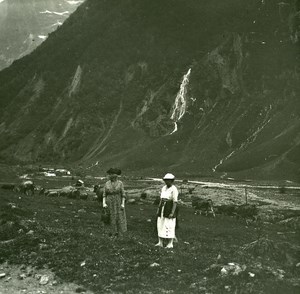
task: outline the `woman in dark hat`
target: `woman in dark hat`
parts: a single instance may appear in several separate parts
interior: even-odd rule
[[[118,178],[121,174],[121,170],[114,168],[110,168],[107,172],[109,180],[105,184],[103,194],[103,208],[107,209],[109,213],[110,217],[110,235],[117,236],[122,234],[127,231],[127,226],[125,210],[125,192],[123,184]]]

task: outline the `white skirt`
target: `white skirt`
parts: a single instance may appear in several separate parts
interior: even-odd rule
[[[170,238],[175,238],[175,232],[176,222],[176,218],[169,218],[163,217],[163,214],[164,206],[161,213],[161,216],[157,218],[157,225],[158,237],[163,238],[172,239]]]

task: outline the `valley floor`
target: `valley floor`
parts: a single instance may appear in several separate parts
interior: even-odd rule
[[[258,191],[250,191],[249,201],[258,201],[261,205],[259,210],[271,213],[275,217],[248,223],[243,219],[217,214],[216,218],[194,215],[188,204],[190,195],[186,194],[180,207],[179,228],[177,232],[178,242],[172,250],[154,248],[156,241],[155,216],[156,208],[151,201],[137,202],[126,207],[128,222],[128,233],[120,239],[112,239],[107,236],[105,228],[100,219],[100,209],[97,202],[63,198],[51,198],[43,196],[24,196],[13,192],[0,189],[0,274],[6,274],[0,280],[0,293],[78,293],[86,291],[90,293],[270,293],[299,293],[300,288],[299,203],[299,195],[274,195],[292,206],[276,208],[273,204],[261,204],[262,200],[270,198],[274,194]],[[217,205],[223,199],[240,199],[243,203],[243,191],[202,188],[201,192],[207,198],[212,198]],[[128,196],[132,198],[139,196],[142,190],[140,182],[127,183]],[[148,191],[158,191],[159,185],[148,184]],[[196,187],[193,194],[200,193],[200,187]],[[285,218],[293,221],[284,222]],[[259,195],[259,200],[253,197]]]

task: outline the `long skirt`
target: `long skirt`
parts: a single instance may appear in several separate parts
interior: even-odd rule
[[[121,210],[121,203],[122,199],[120,195],[121,194],[111,194],[107,196],[106,201],[109,210],[110,216],[109,232],[113,234],[117,234],[126,232],[127,230],[127,225],[125,209]]]
[[[171,218],[163,217],[163,216],[164,206],[161,212],[161,216],[157,218],[157,225],[158,237],[163,238],[170,239],[175,238],[175,232],[176,222],[176,218]]]

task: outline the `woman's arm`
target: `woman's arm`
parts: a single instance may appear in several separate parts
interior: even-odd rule
[[[121,196],[122,198],[126,198],[126,194],[123,183],[120,181],[120,188],[121,192],[120,190]]]
[[[105,184],[103,191],[103,206],[104,208],[107,207],[106,200],[106,186]]]
[[[171,213],[169,216],[169,218],[173,218],[174,216],[175,211],[177,206],[178,197],[178,193],[179,194],[177,189],[174,185],[173,187],[172,196],[173,204],[172,208]]]
[[[123,207],[124,209],[125,205],[125,197],[122,197],[122,200],[121,207]]]
[[[122,196],[121,208],[125,208],[125,205],[126,195],[123,183],[121,181],[121,198]]]

